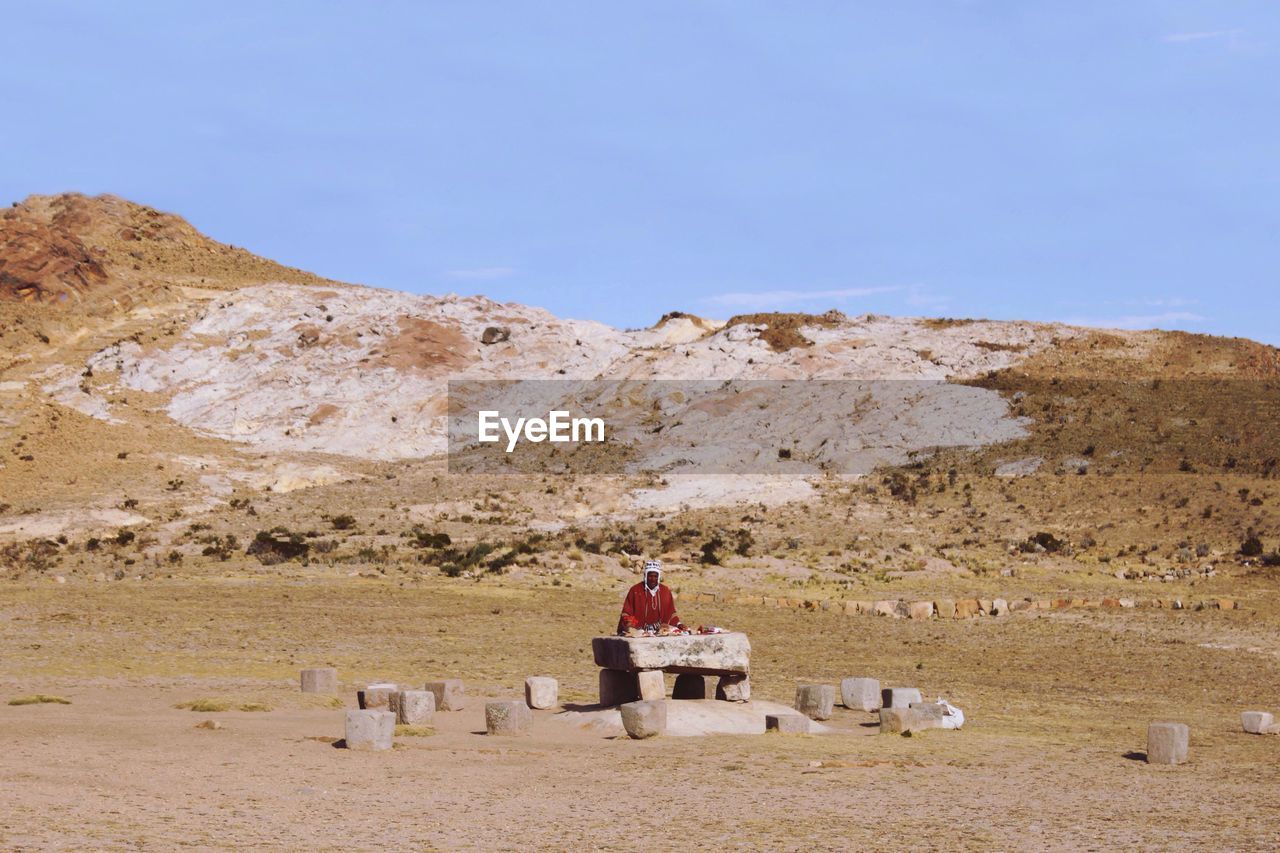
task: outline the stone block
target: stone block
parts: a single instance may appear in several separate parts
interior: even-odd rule
[[[955,618],[956,604],[955,600],[951,599],[939,599],[934,602],[934,608],[938,618],[945,619]]]
[[[524,701],[517,700],[487,701],[485,707],[486,732],[490,735],[507,736],[527,734],[532,726],[532,712]]]
[[[550,709],[556,707],[558,700],[558,683],[556,679],[548,677],[530,676],[525,679],[525,694],[526,704],[532,709]]]
[[[701,675],[687,673],[677,674],[670,698],[677,700],[703,700],[707,698],[706,677]]]
[[[368,685],[362,690],[358,691],[357,696],[359,707],[363,710],[389,710],[390,698],[392,693],[399,691],[399,685],[391,683],[377,683]]]
[[[345,745],[347,749],[366,751],[386,750],[392,748],[396,719],[395,715],[385,710],[348,710],[345,716]]]
[[[720,634],[668,636],[664,637],[595,637],[592,642],[595,663],[602,668],[616,670],[666,670],[720,675],[729,672],[749,673],[750,644],[746,635],[740,632],[727,632]]]
[[[908,618],[915,620],[926,620],[932,618],[934,609],[933,602],[929,601],[921,601],[908,603]]]
[[[997,598],[992,600],[989,614],[993,616],[1003,616],[1009,614],[1009,604],[1006,599]]]
[[[942,704],[934,702],[917,702],[910,704],[909,708],[916,714],[915,725],[916,729],[943,728],[943,720],[945,716],[945,710]]]
[[[794,706],[796,710],[813,720],[829,720],[833,712],[835,692],[833,685],[821,684],[802,684],[797,687]]]
[[[664,673],[660,670],[648,670],[637,673],[637,679],[640,699],[648,701],[665,699],[665,680]]]
[[[600,704],[604,706],[614,706],[638,700],[640,696],[640,691],[637,674],[633,672],[607,669],[601,669],[599,679],[599,686]]]
[[[918,716],[914,710],[908,707],[885,707],[880,709],[880,734],[900,734],[913,731],[918,728]]]
[[[882,600],[874,602],[873,613],[877,616],[885,616],[898,618],[898,606],[900,602],[896,600]]]
[[[980,615],[980,606],[977,599],[968,599],[956,601],[956,611],[955,618],[962,619],[972,618]]]
[[[397,723],[405,725],[422,725],[430,722],[435,712],[435,694],[427,690],[404,690],[392,695],[393,711],[396,715]]]
[[[719,677],[716,688],[715,697],[719,701],[740,702],[749,702],[751,694],[750,680],[746,675],[731,674]]]
[[[1242,713],[1242,723],[1243,731],[1248,733],[1261,734],[1268,727],[1274,724],[1274,717],[1272,713],[1259,711],[1247,711]]]
[[[921,702],[922,698],[920,690],[916,688],[899,687],[895,688],[884,688],[881,692],[881,707],[885,708],[896,707],[909,707],[912,703]]]
[[[1023,598],[1022,600],[1018,600],[1011,603],[1009,608],[1011,612],[1017,612],[1032,609],[1032,602]]]
[[[766,731],[775,731],[782,734],[807,734],[809,730],[809,720],[806,716],[799,714],[766,715]]]
[[[623,726],[629,736],[636,739],[642,739],[664,734],[667,726],[667,707],[664,700],[656,701],[639,701],[623,704],[620,708]]]
[[[1189,729],[1186,724],[1171,722],[1154,722],[1148,726],[1147,759],[1148,763],[1170,765],[1183,763],[1188,760],[1189,742]]]
[[[333,694],[337,692],[337,673],[335,668],[312,668],[300,670],[300,682],[301,692],[306,693]]]
[[[881,707],[881,690],[879,681],[871,678],[854,677],[842,679],[840,686],[841,704],[846,708],[863,711],[874,711]]]
[[[463,682],[458,679],[445,679],[440,681],[429,682],[425,685],[425,689],[432,692],[435,696],[435,707],[437,711],[461,711],[465,706],[465,690]]]

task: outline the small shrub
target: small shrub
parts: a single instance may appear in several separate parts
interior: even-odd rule
[[[339,530],[348,530],[353,529],[356,525],[356,519],[352,516],[348,514],[342,514],[332,518],[331,523],[334,529]]]

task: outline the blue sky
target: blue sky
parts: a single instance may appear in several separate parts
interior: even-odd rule
[[[1091,324],[1189,329],[1280,342],[1280,7],[1271,2],[646,2],[191,3],[6,3],[1,31],[6,127],[0,134],[0,202],[59,191],[110,192],[179,213],[213,237],[335,278],[423,293],[481,293],[621,326],[641,326],[676,308],[719,317],[752,310],[807,310],[1066,320]]]

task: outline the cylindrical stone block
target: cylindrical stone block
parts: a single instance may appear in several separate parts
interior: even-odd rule
[[[629,736],[636,739],[642,739],[664,734],[667,726],[667,707],[665,701],[640,701],[623,704],[620,709],[624,728]]]
[[[345,744],[347,749],[367,751],[386,750],[392,748],[395,726],[395,715],[387,711],[377,710],[348,710],[345,716]]]
[[[956,606],[955,600],[951,599],[940,599],[934,601],[934,607],[936,614],[939,618],[946,619],[955,618]]]
[[[465,705],[465,689],[462,681],[458,679],[445,679],[440,681],[428,682],[424,688],[435,695],[435,708],[439,711],[461,711]]]
[[[704,676],[691,673],[681,673],[676,677],[672,692],[672,699],[681,700],[703,700],[707,698],[706,680]]]
[[[1171,765],[1184,763],[1188,759],[1189,745],[1189,728],[1186,724],[1171,722],[1156,722],[1150,724],[1148,729],[1147,762],[1151,764],[1160,764]]]
[[[337,692],[337,674],[335,668],[312,668],[300,670],[301,693],[309,693],[332,694]]]
[[[750,682],[747,675],[735,673],[723,675],[718,679],[715,696],[717,700],[735,702],[749,702],[751,694]]]
[[[525,694],[526,704],[532,709],[550,709],[556,707],[558,700],[558,683],[556,679],[548,677],[530,676],[525,679]]]
[[[821,684],[804,684],[797,687],[794,707],[798,711],[811,719],[818,720],[826,720],[830,718],[833,712],[835,691],[833,685]]]
[[[774,731],[784,734],[807,734],[809,730],[809,720],[806,716],[799,714],[779,714],[775,715],[766,715],[766,731]]]
[[[660,670],[645,670],[637,673],[638,683],[640,694],[640,699],[648,701],[665,699],[665,684],[664,673]]]
[[[486,728],[489,735],[514,735],[527,734],[532,724],[532,715],[527,703],[517,700],[486,702],[485,709]]]
[[[891,707],[909,707],[912,702],[922,702],[921,692],[916,688],[884,688],[881,692],[881,706],[886,708]]]
[[[420,725],[430,722],[435,712],[435,696],[432,692],[425,690],[406,690],[393,694],[393,703],[398,723],[405,725]]]
[[[640,696],[640,690],[636,673],[622,670],[600,669],[599,684],[600,704],[604,706],[614,706],[638,700]]]
[[[1242,713],[1242,723],[1243,731],[1247,733],[1261,734],[1274,723],[1274,718],[1273,713],[1257,711],[1247,711]]]
[[[358,691],[358,699],[359,707],[363,710],[389,710],[391,694],[399,690],[399,685],[391,683],[376,683],[367,685],[363,690]]]
[[[841,702],[846,708],[870,712],[879,709],[881,705],[881,689],[878,679],[856,677],[842,679],[840,686]]]

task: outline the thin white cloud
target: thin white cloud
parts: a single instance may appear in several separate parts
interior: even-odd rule
[[[804,303],[843,300],[899,291],[902,287],[892,286],[820,290],[779,290],[755,292],[732,292],[714,295],[700,300],[706,304],[734,308],[742,308],[760,310]]]
[[[444,271],[445,276],[452,279],[465,280],[491,280],[505,278],[515,274],[516,270],[510,267],[495,266],[465,269],[456,269]]]
[[[1100,328],[1133,330],[1167,328],[1188,324],[1196,325],[1208,321],[1207,317],[1195,313],[1183,311],[1173,311],[1164,313],[1103,317],[1081,317],[1067,318],[1062,321],[1070,325]]]
[[[1174,44],[1181,44],[1207,40],[1220,39],[1224,38],[1233,40],[1244,33],[1242,28],[1208,31],[1173,33],[1162,37],[1162,42]]]
[[[932,292],[920,285],[912,285],[909,289],[906,299],[907,304],[915,308],[932,311],[944,310],[949,304],[949,298]]]

